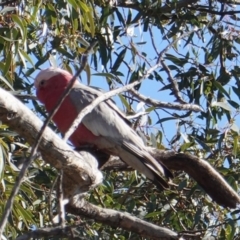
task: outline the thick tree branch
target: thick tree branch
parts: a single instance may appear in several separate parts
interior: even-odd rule
[[[162,162],[171,169],[176,170],[182,170],[189,174],[206,192],[211,198],[219,204],[225,207],[236,208],[239,203],[240,203],[240,199],[238,195],[223,178],[208,162],[197,157],[189,154],[181,153],[177,153],[173,151],[165,151],[159,150],[152,148],[148,148],[150,153],[158,160]]]
[[[176,232],[166,228],[160,227],[140,219],[129,214],[130,213],[115,211],[116,210],[102,208],[89,203],[81,198],[74,200],[66,206],[66,211],[75,215],[79,215],[81,218],[86,217],[110,226],[116,228],[120,227],[126,230],[134,232],[142,236],[150,237],[152,239],[159,239],[170,240],[181,239]],[[64,237],[71,237],[71,230],[80,226],[74,225],[76,226],[68,226],[63,228],[59,227],[38,229],[34,231],[29,232],[19,237],[15,240],[27,240],[32,238],[49,237],[53,236]]]
[[[158,160],[160,161],[170,169],[173,170],[184,171],[198,183],[214,201],[220,205],[225,207],[236,208],[240,202],[240,198],[238,195],[229,185],[217,171],[206,161],[198,158],[189,154],[182,153],[178,153],[173,151],[167,151],[159,150],[152,148],[148,147],[149,152]],[[101,170],[105,171],[114,170],[121,171],[126,170],[128,171],[132,169],[117,157],[112,157],[107,163],[102,166]]]
[[[120,227],[126,230],[131,231],[137,233],[141,236],[146,236],[152,239],[164,239],[169,240],[180,239],[178,234],[169,229],[157,226],[153,224],[140,219],[133,216],[125,212],[121,212],[110,209],[102,208],[94,205],[88,202],[83,199],[79,200],[80,199],[76,199],[66,206],[66,210],[70,213],[76,214],[82,217],[82,216],[93,219],[96,221],[106,224],[113,227]]]
[[[97,168],[97,164],[96,159],[86,152],[82,152],[78,153],[74,151],[65,143],[51,130],[47,128],[43,135],[43,138],[40,144],[39,149],[45,161],[49,163],[57,169],[64,169],[64,174],[63,179],[64,184],[63,188],[65,197],[69,197],[72,195],[86,191],[93,185],[101,183],[102,178],[102,174]],[[18,100],[9,93],[2,89],[0,89],[0,120],[5,123],[13,130],[17,132],[31,144],[36,140],[37,134],[40,130],[42,126],[42,121],[38,118],[25,106]]]

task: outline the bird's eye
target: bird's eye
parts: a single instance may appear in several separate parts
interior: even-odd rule
[[[40,86],[44,86],[46,81],[45,80],[41,80],[39,84]]]

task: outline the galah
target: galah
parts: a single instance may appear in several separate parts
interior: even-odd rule
[[[139,136],[129,125],[123,114],[112,101],[108,100],[99,104],[92,112],[85,116],[75,131],[69,139],[76,148],[81,148],[81,146],[90,145],[109,154],[119,156],[122,160],[133,168],[137,170],[155,183],[160,189],[168,188],[168,185],[162,176],[171,176],[170,171],[149,154],[142,140]],[[65,133],[70,127],[73,122],[82,109],[91,103],[92,101],[103,93],[93,88],[84,85],[76,81],[70,93],[64,101],[55,115],[54,114],[53,120],[57,126],[61,133]],[[68,72],[59,68],[50,68],[40,71],[35,80],[36,93],[38,100],[45,105],[47,112],[51,112],[62,95],[65,89],[73,76]]]

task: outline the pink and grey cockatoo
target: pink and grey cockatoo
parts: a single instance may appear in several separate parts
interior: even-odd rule
[[[112,101],[108,100],[99,104],[93,111],[84,117],[82,122],[71,136],[69,140],[77,148],[88,144],[109,154],[118,156],[126,163],[143,174],[161,188],[166,188],[169,186],[161,176],[171,176],[170,171],[163,165],[156,161],[148,152],[142,140],[132,128],[128,125],[123,113],[120,111]],[[84,85],[77,81],[76,81],[70,93],[64,101],[55,115],[54,114],[53,120],[57,126],[61,133],[65,133],[69,128],[81,110],[103,93],[95,89]],[[37,97],[45,106],[47,111],[50,112],[55,106],[72,77],[70,73],[62,69],[50,67],[50,68],[40,71],[35,80],[36,93]]]

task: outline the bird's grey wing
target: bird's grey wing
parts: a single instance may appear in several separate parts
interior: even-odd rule
[[[84,117],[83,123],[94,135],[98,136],[102,136],[106,137],[115,138],[122,135],[127,135],[130,130],[134,134],[136,133],[129,127],[130,123],[128,119],[126,119],[124,113],[121,112],[114,103],[109,100],[101,103],[96,107],[95,107],[91,113]],[[81,112],[83,108],[84,108],[90,104],[99,96],[103,94],[97,90],[79,83],[72,89],[72,90],[69,96],[74,104],[76,108],[77,112]]]
[[[83,107],[83,108],[90,104],[94,99],[103,94],[104,94],[104,91],[101,89],[97,87],[90,86],[90,87],[77,82],[75,86],[77,88],[82,90],[83,97],[80,108]],[[115,103],[112,99],[109,99],[104,102],[109,106],[109,107],[117,113],[119,117],[123,119],[130,127],[132,124],[132,123],[121,110],[117,107]]]
[[[115,112],[116,107],[112,108],[106,102],[102,102],[89,114],[83,119],[83,123],[94,135],[103,137],[110,140],[107,142],[111,145],[116,145],[120,146],[142,160],[144,159],[144,164],[150,168],[156,173],[164,174],[164,170],[156,160],[146,151],[142,140],[132,128],[128,126],[124,120],[119,115],[116,111]],[[94,89],[82,85],[71,92],[70,96],[74,102],[78,112],[80,112],[83,108],[91,103],[100,93]]]

